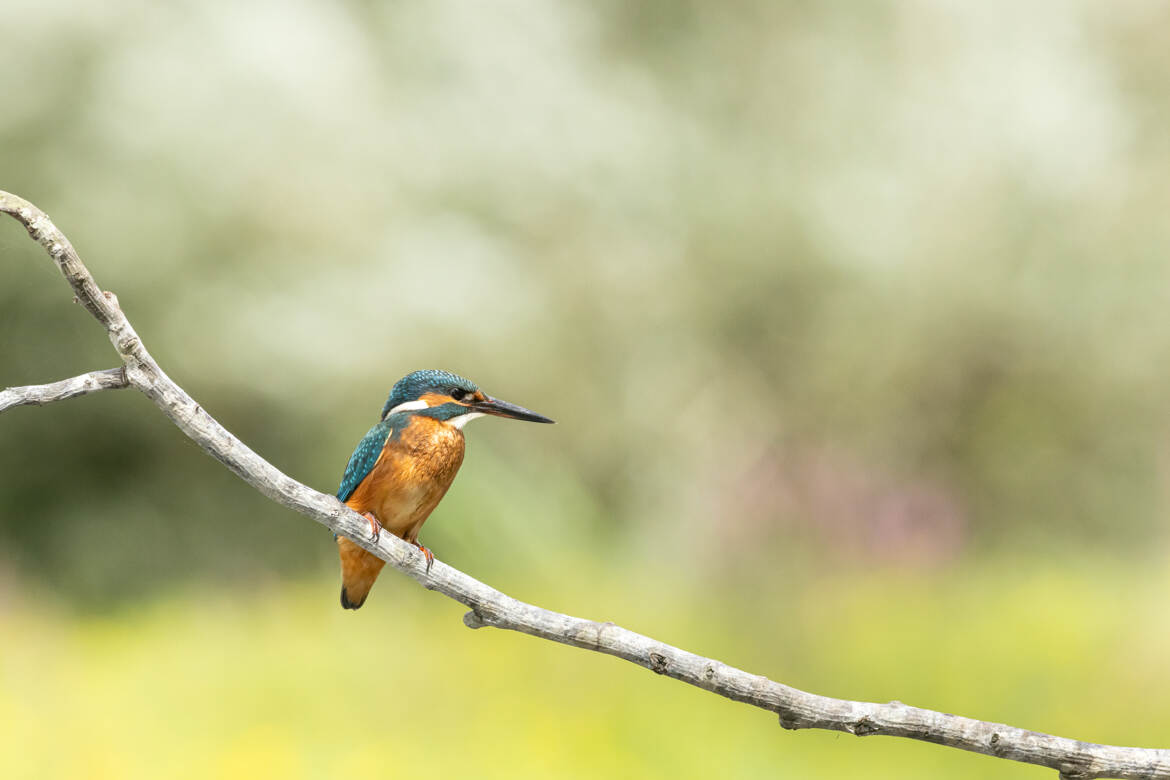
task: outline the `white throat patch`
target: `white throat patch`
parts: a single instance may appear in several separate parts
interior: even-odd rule
[[[451,420],[446,421],[457,429],[461,429],[469,422],[474,419],[484,416],[484,413],[476,412],[470,412],[450,419]]]

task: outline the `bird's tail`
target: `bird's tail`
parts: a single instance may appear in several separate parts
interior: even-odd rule
[[[343,608],[356,610],[362,606],[385,562],[347,539],[339,536],[337,540],[341,560],[342,584],[340,599]]]

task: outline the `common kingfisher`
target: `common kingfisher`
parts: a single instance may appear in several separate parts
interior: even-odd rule
[[[383,528],[418,547],[425,556],[428,573],[433,562],[433,553],[417,541],[421,527],[448,490],[464,458],[465,442],[462,428],[471,420],[487,415],[544,423],[555,421],[524,408],[483,394],[476,384],[460,376],[443,370],[419,370],[406,375],[393,386],[378,422],[357,445],[346,466],[336,497],[368,520],[375,541]],[[341,606],[355,610],[361,607],[385,562],[340,535],[337,539],[342,571]]]

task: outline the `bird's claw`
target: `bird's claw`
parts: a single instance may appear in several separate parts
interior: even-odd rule
[[[413,543],[423,554],[426,560],[425,571],[428,575],[434,562],[434,554],[426,547],[417,541]]]
[[[368,521],[370,525],[372,537],[372,541],[376,543],[379,540],[382,527],[378,520],[369,511],[362,514]]]

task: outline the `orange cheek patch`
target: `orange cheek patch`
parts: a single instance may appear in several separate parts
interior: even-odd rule
[[[441,393],[425,393],[419,396],[419,401],[426,401],[428,407],[441,406],[445,403],[451,403],[455,401],[452,396]]]
[[[444,404],[454,402],[454,399],[448,395],[436,393],[426,393],[420,396],[420,400],[425,401],[429,407],[433,407],[440,406]]]

